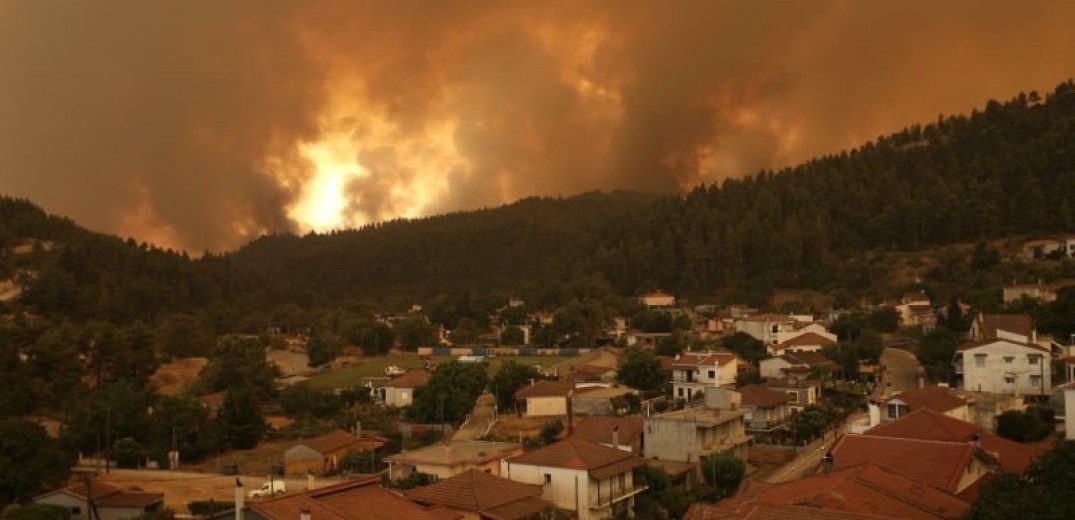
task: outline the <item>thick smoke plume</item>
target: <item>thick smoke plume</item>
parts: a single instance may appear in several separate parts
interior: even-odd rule
[[[97,229],[194,250],[231,248],[262,232],[326,228],[496,204],[529,195],[567,195],[586,190],[619,188],[671,192],[703,182],[778,167],[859,144],[878,135],[1030,89],[1046,89],[1075,74],[1075,2],[685,1],[463,1],[231,0],[68,2],[0,0],[0,192],[26,197]]]

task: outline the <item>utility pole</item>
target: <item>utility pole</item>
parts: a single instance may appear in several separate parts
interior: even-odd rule
[[[110,425],[111,407],[109,404],[106,408],[106,422],[105,439],[106,447],[105,445],[106,455],[106,474],[110,472],[111,447],[110,434]]]

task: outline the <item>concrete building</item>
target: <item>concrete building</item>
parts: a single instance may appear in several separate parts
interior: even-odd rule
[[[70,520],[119,520],[135,518],[144,514],[164,510],[164,495],[160,493],[150,493],[137,490],[125,490],[111,484],[97,481],[88,486],[84,483],[76,484],[35,497],[33,501],[38,504],[51,505],[64,508],[69,512]],[[93,516],[88,504],[92,501],[95,511]]]
[[[563,509],[574,513],[579,520],[593,520],[609,518],[622,514],[629,514],[634,502],[634,496],[644,491],[647,487],[635,483],[634,470],[645,464],[645,460],[626,451],[598,445],[574,438],[568,438],[539,449],[501,462],[501,476],[517,482],[540,485],[544,488],[542,498]]]
[[[820,394],[821,383],[819,381],[807,379],[799,376],[802,374],[796,374],[790,376],[764,383],[765,386],[772,390],[785,393],[789,398],[789,406],[796,411],[800,411],[808,406],[816,403]]]
[[[759,442],[772,441],[779,437],[787,421],[791,416],[791,408],[789,404],[789,397],[787,393],[776,391],[761,385],[749,385],[738,389],[742,397],[741,408],[745,413],[745,429],[747,434],[752,436]]]
[[[417,389],[426,386],[431,378],[431,374],[425,370],[411,370],[384,383],[384,385],[381,390],[383,402],[386,406],[393,407],[404,407],[413,404],[414,393]]]
[[[571,398],[571,404],[572,412],[576,415],[615,415],[626,412],[626,396],[637,392],[627,387],[599,387],[590,387],[578,388]]]
[[[794,317],[778,314],[757,314],[735,320],[735,327],[736,331],[748,334],[761,341],[767,346],[778,344],[781,340],[781,334],[790,334],[795,332],[797,322]]]
[[[957,380],[957,388],[974,392],[984,392],[996,394],[1047,395],[1051,394],[1050,352],[1046,348],[1033,344],[1017,342],[1007,339],[986,339],[961,346],[957,351],[953,363]]]
[[[746,460],[748,438],[745,432],[745,413],[741,410],[698,408],[690,408],[656,415],[645,418],[644,439],[644,457],[679,462],[697,462],[706,457],[729,451]]]
[[[500,460],[523,453],[523,447],[516,443],[473,441],[452,441],[448,444],[439,443],[413,451],[399,453],[385,458],[389,465],[389,477],[394,480],[404,479],[415,471],[441,478],[447,478],[474,469],[499,475]]]
[[[692,353],[688,352],[677,356],[672,364],[673,397],[689,401],[704,394],[706,388],[734,385],[741,359],[733,353],[727,352],[712,352]]]
[[[539,380],[518,390],[514,396],[517,409],[521,415],[526,417],[545,416],[561,416],[567,414],[569,396],[575,391],[575,385],[573,381],[552,380]]]
[[[786,352],[778,356],[764,359],[759,362],[759,369],[761,377],[768,379],[776,379],[786,377],[792,372],[802,370],[808,372],[816,368],[836,371],[837,364],[818,352]]]

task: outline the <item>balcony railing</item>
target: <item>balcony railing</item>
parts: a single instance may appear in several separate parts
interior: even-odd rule
[[[597,503],[591,503],[588,509],[602,509],[608,507],[613,504],[629,498],[642,492],[648,489],[648,485],[639,484],[629,487],[612,488],[611,493],[606,493],[599,488]]]

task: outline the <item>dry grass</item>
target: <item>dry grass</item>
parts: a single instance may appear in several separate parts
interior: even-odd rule
[[[208,363],[208,359],[197,357],[176,360],[172,362],[161,365],[149,379],[149,383],[160,395],[172,396],[181,392],[191,384],[195,382],[200,373]]]

